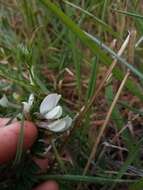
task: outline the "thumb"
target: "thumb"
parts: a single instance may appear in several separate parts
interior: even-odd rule
[[[13,123],[4,127],[0,127],[0,164],[2,164],[6,162],[11,160],[15,156],[17,148],[17,145],[19,137],[21,125],[19,122],[14,122],[16,123]],[[24,123],[24,133],[23,150],[28,149],[31,147],[35,140],[37,136],[37,130],[33,123],[26,121]]]
[[[43,183],[37,187],[32,190],[59,190],[59,188],[58,184],[54,181],[47,181]]]

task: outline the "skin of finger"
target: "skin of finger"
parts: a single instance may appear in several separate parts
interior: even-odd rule
[[[0,164],[2,164],[13,159],[16,153],[17,146],[20,130],[21,125],[19,122],[15,122],[5,127],[0,128]],[[24,123],[24,136],[23,149],[25,150],[30,148],[36,139],[37,135],[37,130],[33,123],[26,121]]]
[[[0,127],[6,127],[7,123],[12,119],[10,118],[0,118]],[[15,118],[10,122],[13,123],[17,121],[17,119]]]
[[[9,122],[10,118],[0,118],[0,127],[3,127]]]
[[[59,190],[59,188],[58,184],[54,181],[47,181],[43,183],[37,187],[32,190]]]

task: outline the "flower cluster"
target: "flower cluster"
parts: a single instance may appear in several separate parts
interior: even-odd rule
[[[53,132],[63,132],[67,130],[71,127],[72,122],[72,118],[68,116],[68,115],[62,118],[63,111],[61,106],[58,104],[61,98],[61,95],[55,93],[51,93],[53,94],[50,94],[44,98],[40,105],[40,117],[41,115],[43,119],[47,121],[38,122],[39,127],[47,129]],[[34,97],[32,93],[29,98],[28,102],[23,102],[24,108],[24,112],[27,113],[29,112],[34,100]]]

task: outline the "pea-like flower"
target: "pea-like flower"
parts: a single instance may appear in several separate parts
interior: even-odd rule
[[[61,97],[62,96],[55,93],[52,94],[49,94],[49,95],[45,97],[40,106],[40,114],[46,119],[57,119],[61,117],[62,113],[62,107],[59,105],[57,105]]]
[[[68,116],[64,117],[65,118],[60,118],[62,115],[62,108],[58,103],[61,97],[61,95],[54,93],[53,94],[49,94],[49,95],[45,97],[40,106],[40,113],[43,117],[44,118],[48,120],[48,122],[40,122],[39,125],[41,127],[49,130],[55,132],[62,132],[70,128],[70,127],[72,123],[72,118]]]

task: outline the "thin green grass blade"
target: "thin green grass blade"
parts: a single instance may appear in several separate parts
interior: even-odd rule
[[[73,35],[70,31],[69,34],[70,45],[69,45],[71,49],[73,56],[72,55],[73,59],[74,66],[75,68],[76,76],[77,90],[78,88],[79,97],[81,97],[81,63],[80,65],[81,58],[78,48],[76,44],[77,44],[76,42],[77,40],[75,36],[76,35]]]
[[[117,105],[116,105],[112,113],[112,117],[110,117],[114,120],[112,121],[115,122],[118,130],[121,130],[122,128],[125,124],[123,119],[119,112],[118,108],[117,110]],[[114,97],[113,94],[113,89],[112,85],[108,85],[105,90],[105,95],[108,103],[110,106],[112,102]]]
[[[28,91],[32,92],[31,91],[32,88],[34,91],[34,86],[31,85],[23,80],[19,80],[13,76],[14,77],[10,76],[7,72],[6,74],[2,68],[2,71],[0,67],[0,76],[11,81],[12,81],[22,87],[25,87]]]
[[[22,10],[25,21],[25,24],[26,22],[28,29],[30,26],[30,28],[34,26],[36,21],[35,22],[36,18],[36,17],[33,6],[32,5],[32,1],[25,0],[21,0],[20,2],[19,0],[19,6],[21,9]]]
[[[99,58],[95,57],[91,60],[91,74],[89,79],[88,86],[86,93],[86,102],[92,97],[95,91],[96,86],[96,82],[98,71],[98,59]],[[91,119],[90,117],[92,113],[92,108],[86,113],[85,117],[84,126],[81,132],[82,135],[86,135],[88,133],[90,125]]]
[[[116,105],[113,110],[111,117],[111,118],[116,125],[117,126],[117,130],[120,130],[118,131],[123,130],[121,129],[125,126],[125,122],[122,116],[119,111],[118,106],[119,105]],[[121,134],[121,136],[127,147],[130,152],[130,148],[132,150],[134,148],[134,144],[136,144],[135,140],[128,131],[128,129],[125,129]],[[113,90],[113,89],[112,85],[110,85],[106,87],[105,94],[108,104],[111,105],[112,102],[114,97]]]
[[[60,167],[62,172],[66,173],[66,168],[63,161],[60,156],[57,149],[54,141],[52,141],[52,145],[55,156],[56,159]]]
[[[84,9],[83,9],[80,7],[68,1],[63,0],[66,4],[70,6],[75,8],[75,9],[79,10],[84,13],[88,16],[92,18],[99,24],[100,24],[103,29],[104,30],[110,32],[110,34],[111,34],[115,37],[119,37],[119,34],[113,31],[113,29],[107,24],[102,20],[97,17],[88,11]]]
[[[143,15],[141,15],[131,12],[124,11],[115,9],[112,9],[115,11],[121,14],[122,14],[133,17],[137,19],[142,19],[143,21]]]
[[[126,60],[119,56],[111,49],[98,39],[95,37],[85,32],[85,34],[91,38],[95,43],[99,45],[99,47],[103,48],[103,49],[109,53],[110,53],[110,55],[117,59],[119,61],[120,61],[121,64],[123,64],[131,71],[140,78],[143,79],[143,74],[138,70],[126,61]]]
[[[97,57],[96,57],[92,59],[91,66],[91,75],[89,80],[87,92],[86,99],[88,99],[92,97],[94,92],[95,92],[96,83],[98,67],[97,68],[98,61]]]
[[[42,177],[42,175],[38,177],[38,179],[43,180],[48,180],[52,179],[53,180],[66,181],[79,183],[80,182],[89,183],[104,184],[112,184],[113,182],[122,183],[133,183],[137,181],[135,180],[125,180],[121,179],[117,180],[117,179],[106,178],[100,177],[87,176],[73,175],[43,175]]]
[[[103,5],[101,17],[102,22],[106,21],[105,20],[105,17],[108,5],[108,0],[104,0]],[[102,29],[100,25],[99,27],[99,36],[102,40],[102,36],[105,36],[101,34],[105,33],[104,32],[104,30],[103,26]],[[111,33],[111,32],[110,31],[110,33]],[[119,37],[119,34],[118,35]],[[116,38],[117,38],[117,37],[116,36]]]
[[[7,70],[1,66],[0,67],[0,76],[3,78],[13,82],[14,83],[25,89],[27,89],[25,90],[31,93],[32,92],[39,92],[39,90],[36,86],[32,85],[24,79],[22,80],[17,79],[17,73],[13,72],[8,69]]]
[[[13,165],[15,165],[19,163],[20,162],[23,150],[24,135],[24,114],[22,114],[22,118],[21,122],[20,131],[18,139],[17,149],[15,158],[13,162]]]
[[[137,83],[130,79],[128,79],[125,85],[128,90],[134,95],[138,97],[143,101],[143,95],[141,87]],[[124,75],[122,71],[118,68],[117,68],[113,70],[113,73],[117,80],[118,79],[120,81],[123,79]]]

